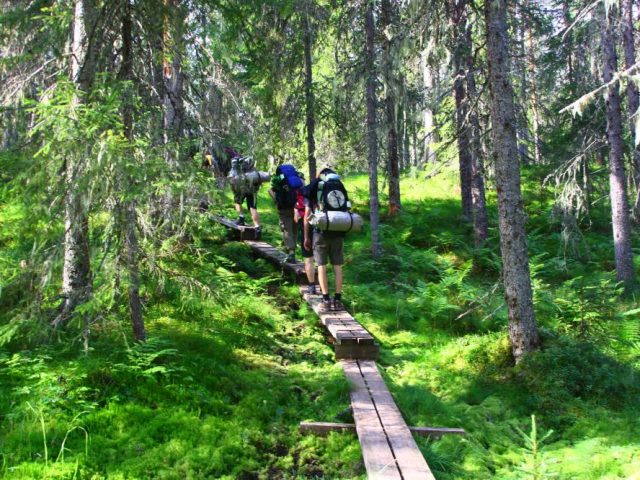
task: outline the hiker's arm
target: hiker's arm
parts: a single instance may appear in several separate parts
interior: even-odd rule
[[[276,196],[274,191],[271,187],[268,192],[270,196],[274,201],[276,200]]]
[[[304,222],[304,245],[306,250],[311,250],[310,226],[309,221],[309,217],[311,213],[311,209],[308,205],[305,207]]]

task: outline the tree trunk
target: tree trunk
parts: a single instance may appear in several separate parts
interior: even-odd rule
[[[138,341],[145,341],[146,337],[140,297],[140,281],[138,261],[139,249],[136,231],[137,223],[135,201],[127,199],[123,201],[124,242],[126,265],[128,276],[128,288],[129,306],[134,338]],[[129,82],[133,81],[132,35],[131,0],[124,0],[122,15],[122,64],[120,74],[121,79]],[[127,85],[123,101],[122,117],[124,133],[131,149],[134,143],[133,122],[133,98],[132,85]],[[131,180],[125,175],[121,184],[125,197],[134,185],[127,185]]]
[[[607,122],[607,133],[609,145],[610,187],[610,198],[611,202],[613,235],[617,280],[623,282],[628,290],[633,283],[634,279],[633,261],[631,246],[631,234],[629,210],[625,181],[624,154],[624,142],[622,136],[621,102],[618,81],[608,91],[606,100]],[[613,30],[614,23],[618,18],[618,10],[614,7],[609,10],[603,23],[602,34],[602,49],[604,57],[603,78],[605,83],[610,82],[617,71],[617,58]]]
[[[635,64],[636,58],[634,40],[633,11],[633,0],[625,0],[624,5],[624,17],[623,40],[625,63],[625,68],[629,69]],[[632,170],[635,188],[635,199],[633,202],[632,215],[636,223],[640,223],[640,139],[636,138],[635,131],[635,118],[630,119],[630,129],[634,143],[634,147],[631,153],[631,170]],[[630,117],[638,113],[638,108],[640,104],[639,92],[635,81],[627,81],[627,87],[628,109]]]
[[[407,153],[405,149],[405,123],[406,125],[405,107],[407,99],[404,94],[398,102],[398,110],[396,118],[396,127],[398,138],[398,155],[400,172],[406,170],[409,164],[407,161]],[[403,85],[403,93],[404,91],[404,83]]]
[[[309,17],[309,12],[305,10],[304,25],[304,54],[305,76],[304,89],[305,87],[306,119],[307,153],[309,170],[309,180],[315,178],[316,174],[315,141],[315,120],[313,83],[312,58],[312,32]],[[305,4],[305,8],[308,8],[308,4]]]
[[[60,313],[53,322],[54,328],[65,323],[76,307],[90,297],[92,289],[89,243],[89,224],[88,215],[83,204],[82,178],[85,171],[84,161],[71,155],[66,159],[64,173],[66,186],[65,205],[65,221],[64,256],[62,286],[63,305]],[[76,0],[74,10],[71,64],[71,79],[78,89],[72,103],[79,105],[85,102],[85,96],[93,83],[95,71],[95,45],[89,36],[95,20],[95,13],[90,3],[83,0]]]
[[[466,77],[465,66],[468,51],[471,46],[467,45],[466,24],[467,26],[466,0],[458,1],[451,0],[447,3],[452,35],[452,50],[455,80],[453,88],[456,108],[455,113],[455,120],[458,150],[462,213],[463,218],[467,221],[472,220],[473,211],[471,186],[472,180],[472,163],[468,123],[467,119],[469,106],[465,86]]]
[[[422,54],[423,82],[423,88],[427,97],[426,104],[423,114],[424,142],[423,151],[422,164],[433,163],[437,162],[436,154],[433,150],[432,144],[437,142],[437,132],[434,117],[434,107],[435,103],[432,98],[435,97],[437,69],[430,65],[427,50]]]
[[[534,164],[540,164],[539,120],[539,115],[538,100],[536,80],[536,70],[535,55],[533,39],[533,31],[529,20],[526,23],[527,61],[530,89],[530,105],[532,116],[532,132],[533,138],[532,140],[534,152]],[[527,0],[525,4],[525,8],[529,8],[529,1]],[[568,62],[571,66],[571,61]]]
[[[376,129],[377,125],[376,116],[376,82],[375,49],[374,41],[375,35],[374,12],[374,0],[367,0],[365,18],[365,31],[366,35],[365,56],[366,84],[366,106],[367,114],[366,118],[368,155],[370,207],[370,219],[372,254],[375,258],[381,254],[381,242],[379,228],[379,207],[378,184],[378,154]]]
[[[528,255],[526,242],[525,217],[521,193],[516,133],[515,128],[516,123],[513,92],[509,76],[509,52],[507,43],[508,33],[506,19],[506,0],[485,0],[485,11],[487,55],[491,96],[491,113],[495,178],[498,200],[498,207],[505,296],[508,309],[510,342],[516,363],[520,361],[526,353],[533,351],[540,344],[533,305]]]
[[[575,88],[576,80],[574,72],[574,62],[573,57],[574,53],[572,32],[569,32],[565,38],[565,43],[568,54],[567,59],[568,79],[572,93],[575,92]],[[566,29],[570,28],[572,22],[569,9],[569,0],[563,0],[562,5],[562,10],[563,22]]]
[[[585,212],[588,218],[591,212],[591,195],[592,189],[590,172],[589,165],[589,155],[584,155],[583,158],[582,172],[583,174],[583,187],[585,198]]]
[[[392,69],[392,47],[390,35],[383,34],[384,41],[383,46],[384,57],[383,62],[384,67],[385,97],[385,104],[387,135],[387,170],[389,181],[389,215],[394,217],[401,209],[399,168],[398,145],[398,138],[396,126],[396,102],[395,89],[397,80]],[[384,33],[391,27],[394,14],[390,0],[382,0],[381,5],[382,10],[381,15],[381,28]]]
[[[526,105],[527,93],[527,76],[528,72],[527,68],[525,43],[525,23],[527,20],[524,6],[516,4],[514,9],[515,15],[519,15],[517,33],[518,37],[516,43],[518,47],[518,51],[514,58],[520,75],[520,97],[515,96],[516,106],[516,119],[518,123],[516,132],[518,144],[518,152],[520,159],[521,165],[528,165],[530,157],[529,152],[529,147],[530,139]]]
[[[471,38],[472,36],[472,27],[468,25],[466,34],[467,36],[467,43],[470,47],[468,53],[466,61],[467,75],[467,89],[469,101],[477,104],[474,108],[470,109],[469,114],[469,122],[471,142],[472,168],[472,176],[471,187],[473,214],[474,238],[476,247],[482,246],[488,238],[488,225],[484,179],[484,165],[481,138],[482,130],[478,118],[477,105],[480,102],[475,102],[478,96],[475,80],[475,69]]]
[[[164,140],[166,147],[166,161],[173,168],[177,168],[179,157],[176,153],[176,144],[182,136],[184,121],[183,86],[182,59],[182,26],[183,20],[179,0],[165,0],[165,10],[163,41],[163,68],[164,90],[163,108],[164,118]]]

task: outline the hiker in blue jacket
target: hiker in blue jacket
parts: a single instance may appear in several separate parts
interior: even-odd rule
[[[294,212],[297,199],[297,190],[303,187],[303,182],[299,173],[292,165],[284,164],[277,167],[276,171],[271,180],[271,188],[268,192],[275,202],[278,210],[279,220],[280,225],[283,235],[283,241],[287,254],[286,261],[290,263],[296,263],[295,257],[297,233],[297,224],[294,217]]]

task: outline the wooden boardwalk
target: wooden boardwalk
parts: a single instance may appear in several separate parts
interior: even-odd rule
[[[296,261],[297,262],[291,263],[286,261],[287,255],[282,251],[265,242],[256,240],[245,240],[244,243],[250,246],[254,253],[258,256],[267,260],[276,265],[286,272],[293,275],[296,279],[297,283],[301,283],[306,282],[306,276],[304,268],[304,263]]]
[[[361,446],[368,479],[397,479],[412,480],[435,479],[379,372],[374,361],[352,360],[341,360],[341,364],[351,388],[351,405],[357,433]]]
[[[377,360],[379,352],[379,347],[370,333],[345,310],[338,311],[322,312],[321,307],[322,299],[321,295],[310,295],[306,293],[304,286],[301,290],[302,296],[316,313],[331,335],[334,341],[334,350],[337,359],[362,359]]]
[[[379,347],[372,335],[345,310],[324,312],[321,308],[322,296],[306,294],[306,288],[302,287],[301,294],[317,315],[332,337],[336,356],[339,360],[350,385],[351,407],[368,477],[377,480],[429,480],[435,478],[417,445],[412,434],[377,368],[375,361],[378,357]],[[254,239],[243,239],[241,233],[240,237],[258,255],[294,275],[300,284],[306,283],[303,263],[286,263],[286,254],[265,242]],[[465,432],[459,429],[427,429],[437,435]],[[324,424],[327,429],[338,430],[350,429],[351,425]],[[237,225],[219,216],[220,222],[229,228],[238,229]],[[307,423],[307,427],[314,425],[318,430],[320,424]]]
[[[211,215],[210,219],[217,222],[228,228],[230,233],[236,238],[242,241],[251,240],[255,240],[259,239],[260,235],[253,226],[239,225],[227,218],[217,215]]]

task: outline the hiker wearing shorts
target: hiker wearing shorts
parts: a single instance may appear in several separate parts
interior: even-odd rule
[[[307,250],[313,250],[313,256],[318,268],[318,280],[322,294],[321,310],[326,312],[332,310],[345,310],[342,301],[343,275],[342,267],[344,263],[344,244],[345,232],[321,231],[312,227],[309,221],[310,215],[316,211],[322,211],[323,207],[320,203],[319,196],[322,196],[322,185],[329,183],[325,180],[332,174],[337,177],[336,173],[328,164],[320,169],[317,177],[307,186],[307,205],[305,211],[304,225],[305,235],[304,245]],[[329,289],[327,268],[328,262],[332,265],[335,277],[335,293],[332,300],[329,294]]]
[[[260,174],[256,171],[254,166],[250,157],[245,157],[237,156],[231,159],[231,169],[228,178],[230,178],[234,199],[234,206],[238,216],[237,225],[246,225],[242,204],[246,201],[246,206],[251,215],[257,235],[259,236],[260,232],[260,224],[259,215],[257,209],[257,195],[261,182]]]

